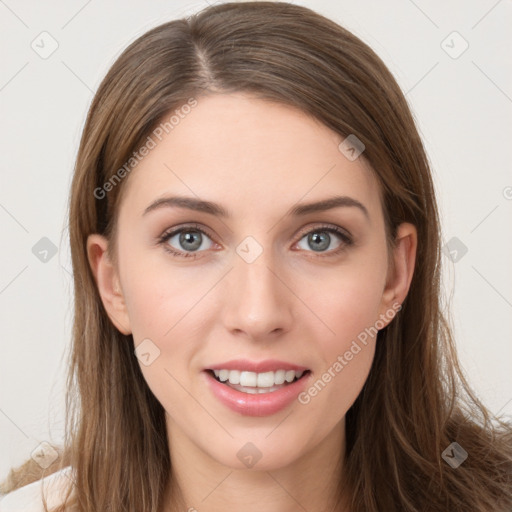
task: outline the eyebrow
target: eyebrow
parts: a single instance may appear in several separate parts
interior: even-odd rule
[[[151,203],[145,210],[143,216],[152,211],[165,207],[169,208],[174,207],[184,208],[217,216],[224,218],[230,218],[231,214],[223,207],[219,204],[212,202],[192,197],[178,196],[171,196],[158,199]],[[368,210],[362,203],[355,199],[348,196],[336,196],[319,201],[297,205],[290,209],[286,215],[302,216],[307,214],[325,211],[340,207],[354,207],[360,209],[368,219],[369,217]]]

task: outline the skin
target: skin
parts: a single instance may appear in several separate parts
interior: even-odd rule
[[[103,303],[112,321],[121,332],[133,335],[135,347],[148,337],[161,353],[149,366],[140,364],[145,380],[166,411],[175,486],[181,496],[180,510],[294,512],[299,509],[322,511],[332,510],[334,489],[339,475],[334,471],[345,451],[345,415],[367,380],[377,341],[372,337],[334,379],[305,406],[297,401],[283,411],[264,417],[243,416],[228,409],[211,394],[201,372],[210,365],[241,357],[254,360],[274,358],[309,367],[313,383],[349,348],[358,335],[403,301],[411,283],[417,244],[416,228],[406,222],[399,227],[395,249],[388,250],[378,184],[363,156],[351,162],[337,148],[343,138],[299,110],[238,93],[198,97],[198,105],[147,155],[122,185],[126,187],[119,211],[116,249],[117,265],[107,257],[108,240],[96,233],[88,238],[89,258]],[[171,195],[190,196],[219,203],[233,215],[224,219],[211,214],[173,207],[160,207],[144,215],[144,211],[154,200]],[[180,245],[178,233],[165,243],[157,243],[163,232],[193,222],[208,231],[195,257],[175,257],[164,249],[166,244],[183,253],[194,252],[186,243]],[[368,218],[358,207],[348,206],[300,216],[285,215],[291,207],[328,198],[340,194],[360,201],[367,208]],[[327,233],[331,244],[317,252],[306,235],[313,231],[325,237],[324,223],[342,228],[352,235],[353,244],[348,245],[334,233]],[[264,252],[250,264],[236,253],[236,248],[247,236],[253,236]],[[263,456],[250,470],[237,458],[237,453],[247,442],[253,443]],[[167,497],[166,510],[178,509],[177,503]]]

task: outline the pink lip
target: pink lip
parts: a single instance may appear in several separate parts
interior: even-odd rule
[[[233,411],[240,414],[247,416],[261,417],[275,414],[289,406],[305,388],[312,374],[308,373],[295,382],[291,383],[276,391],[262,394],[249,394],[238,391],[216,380],[212,373],[208,371],[203,371],[202,373],[206,379],[206,383],[216,398],[223,404]],[[280,369],[285,369],[281,365]],[[230,369],[223,366],[224,369]],[[240,369],[239,365],[236,369]]]
[[[271,371],[276,371],[281,369],[286,370],[305,371],[309,368],[277,360],[252,361],[244,359],[240,359],[238,360],[232,360],[211,366],[205,369],[216,370],[220,370],[224,369],[231,370],[249,371],[257,373],[261,373]]]

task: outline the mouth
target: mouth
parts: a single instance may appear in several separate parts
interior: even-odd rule
[[[279,369],[275,371],[257,372],[227,369],[207,369],[206,372],[210,374],[216,381],[236,391],[248,394],[266,394],[278,391],[291,385],[300,380],[304,379],[312,372],[308,369],[304,370]]]
[[[207,366],[202,372],[205,378],[204,382],[211,393],[219,402],[236,413],[246,416],[260,417],[272,415],[291,407],[297,397],[310,383],[313,376],[312,372],[309,368],[282,360],[270,359],[257,361],[248,359],[236,359]]]

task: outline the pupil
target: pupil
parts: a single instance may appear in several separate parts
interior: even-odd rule
[[[313,250],[318,251],[323,250],[328,248],[330,241],[330,237],[328,233],[323,232],[321,233],[314,233],[310,234],[308,238]]]

